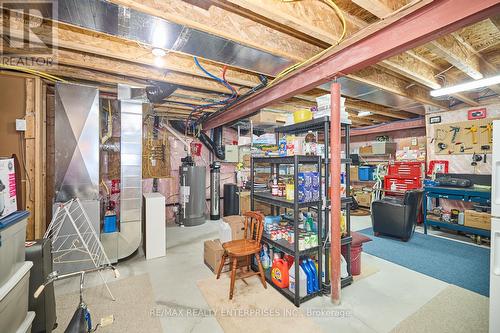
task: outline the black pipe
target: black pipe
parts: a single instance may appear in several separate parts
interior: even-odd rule
[[[223,160],[225,159],[225,152],[224,147],[222,144],[222,126],[214,129],[214,139],[217,140],[212,140],[206,133],[202,132],[199,134],[198,138],[218,159]],[[176,121],[170,120],[169,122],[174,129],[182,133],[185,133],[185,121]]]

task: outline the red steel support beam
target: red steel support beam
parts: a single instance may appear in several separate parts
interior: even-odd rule
[[[331,281],[331,297],[334,304],[340,304],[341,281],[341,237],[340,222],[341,202],[340,183],[341,165],[340,161],[341,149],[340,108],[341,88],[339,83],[331,83],[331,103],[330,126],[330,193],[331,207],[330,211],[331,231],[331,246],[330,251],[331,267],[330,271]]]
[[[204,131],[245,117],[269,105],[307,91],[329,81],[338,76],[349,74],[377,63],[387,58],[428,42],[465,26],[498,14],[500,10],[500,2],[496,0],[424,0],[411,7],[386,19],[364,29],[322,57],[271,86],[242,101],[229,109],[208,119],[203,125]]]

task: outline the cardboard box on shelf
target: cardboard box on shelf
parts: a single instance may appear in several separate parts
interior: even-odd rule
[[[371,194],[370,192],[366,192],[360,191],[362,192],[356,192],[354,195],[355,198],[358,203],[359,206],[371,208]]]
[[[16,211],[17,211],[16,184],[16,177],[14,163],[14,159],[10,158],[6,158],[4,159],[0,159],[0,218],[2,218]]]
[[[359,180],[358,173],[358,166],[351,166],[350,169],[350,180],[353,181],[357,181]]]
[[[483,212],[479,212],[472,210],[465,210],[464,219],[464,225],[470,227],[488,230],[491,230],[491,214]]]
[[[362,155],[368,155],[373,154],[372,146],[370,145],[367,146],[359,147],[359,154]]]
[[[394,142],[373,142],[371,146],[372,146],[372,153],[375,154],[394,154],[396,151],[397,144]]]
[[[262,110],[257,114],[251,117],[250,116],[250,120],[256,125],[265,124],[285,123],[287,119],[287,114],[268,110]]]
[[[247,191],[239,193],[240,197],[240,202],[241,214],[242,214],[248,211],[251,211],[250,191]],[[258,202],[260,201],[255,201],[255,210],[261,212],[265,215],[270,215],[271,213],[271,207],[268,205],[264,203]]]

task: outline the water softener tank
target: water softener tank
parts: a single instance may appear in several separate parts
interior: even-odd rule
[[[213,162],[210,166],[210,220],[219,220],[220,218],[220,162]]]
[[[195,166],[191,159],[186,161],[184,159],[179,171],[180,179],[180,203],[179,222],[185,226],[194,226],[202,224],[205,222],[205,209],[206,199],[205,195],[206,183],[206,167]]]

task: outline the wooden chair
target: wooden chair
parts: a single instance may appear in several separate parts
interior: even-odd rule
[[[237,277],[240,279],[259,274],[263,287],[267,289],[267,287],[264,272],[259,256],[261,245],[260,246],[263,230],[263,225],[264,215],[259,212],[250,211],[243,214],[245,218],[244,227],[244,239],[230,241],[223,244],[224,253],[219,266],[217,274],[217,279],[220,279],[220,274],[225,263],[228,258],[231,265],[231,277],[229,298],[232,300],[236,276],[236,271],[238,263],[238,259],[247,259],[247,265],[248,269],[247,273]],[[253,254],[258,264],[258,272],[251,271],[249,265],[249,260]]]

